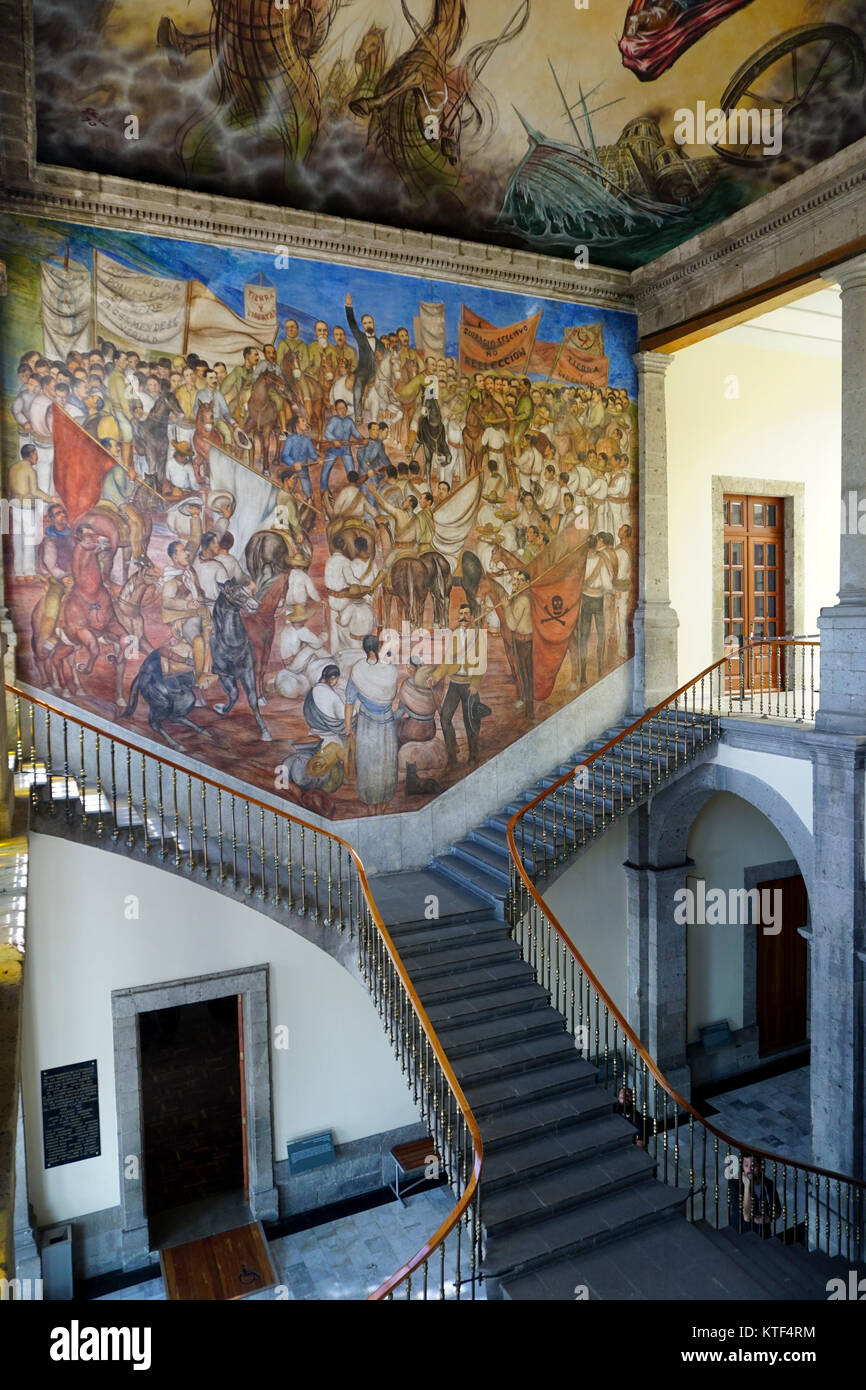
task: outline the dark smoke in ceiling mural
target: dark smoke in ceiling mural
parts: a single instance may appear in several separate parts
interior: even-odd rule
[[[866,6],[862,0],[638,0],[573,7],[528,0],[432,0],[374,0],[95,0],[83,16],[79,0],[35,0],[38,150],[41,161],[534,249],[626,267],[647,261],[866,134]]]

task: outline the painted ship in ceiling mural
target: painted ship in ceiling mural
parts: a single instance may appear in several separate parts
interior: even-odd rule
[[[427,0],[426,14],[407,0],[98,0],[83,17],[79,0],[35,0],[37,130],[40,161],[533,249],[627,268],[648,261],[866,134],[866,2],[859,0],[645,0],[550,4],[532,0]]]

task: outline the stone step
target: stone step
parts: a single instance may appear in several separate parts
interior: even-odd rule
[[[467,945],[502,939],[509,936],[509,930],[503,919],[488,916],[475,921],[453,921],[434,919],[419,921],[387,927],[391,936],[401,953],[420,955],[427,951],[447,951],[451,949],[462,949]]]
[[[515,1231],[542,1218],[556,1219],[584,1204],[644,1182],[653,1177],[656,1165],[645,1151],[632,1145],[594,1157],[487,1194],[484,1203],[484,1225],[490,1237],[506,1231]]]
[[[419,983],[418,993],[426,1009],[431,1004],[440,1005],[448,1001],[456,1002],[473,996],[486,995],[494,988],[503,992],[524,987],[533,978],[524,961],[518,958],[510,961],[471,968],[459,974],[439,973],[427,977]]]
[[[432,860],[430,866],[432,871],[459,885],[467,887],[484,899],[501,912],[508,885],[499,875],[495,876],[469,865],[452,853],[446,853]]]
[[[448,972],[456,977],[474,967],[520,959],[519,949],[506,933],[493,940],[459,945],[454,944],[440,950],[400,950],[401,957],[417,989],[425,979]]]
[[[487,1119],[482,1128],[485,1153],[492,1153],[499,1149],[548,1133],[556,1133],[582,1120],[593,1119],[613,1112],[613,1100],[601,1086],[581,1087],[535,1104],[528,1101]]]
[[[550,996],[548,991],[533,983],[529,983],[524,986],[506,991],[492,988],[489,992],[424,1006],[438,1033],[446,1029],[450,1030],[462,1022],[469,1024],[486,1024],[488,1020],[499,1017],[516,1015],[531,1010],[550,1011]]]
[[[488,1234],[484,1262],[484,1272],[487,1277],[507,1280],[507,1276],[536,1270],[585,1250],[620,1240],[625,1236],[681,1215],[686,1198],[686,1192],[649,1180],[587,1202],[562,1215],[554,1209],[549,1216],[497,1235]]]
[[[487,1046],[455,1065],[455,1071],[463,1088],[493,1080],[501,1081],[520,1073],[533,1072],[556,1061],[561,1061],[577,1057],[573,1042],[567,1032],[557,1030],[530,1042],[509,1042],[500,1046]],[[595,1068],[588,1067],[588,1072],[595,1081]]]
[[[800,1301],[826,1298],[828,1280],[841,1277],[847,1290],[849,1272],[852,1266],[847,1260],[830,1257],[821,1251],[810,1251],[798,1244],[784,1244],[776,1237],[762,1238],[752,1232],[740,1233],[729,1225],[716,1231],[710,1222],[700,1222],[699,1227],[713,1244],[723,1249],[755,1278],[771,1297]]]
[[[507,852],[503,855],[498,849],[468,838],[453,844],[451,853],[474,869],[479,868],[485,874],[499,880],[506,891],[509,885],[509,874],[510,856]]]
[[[553,1261],[534,1271],[506,1278],[500,1287],[503,1298],[514,1301],[574,1301],[577,1296],[593,1301],[629,1302],[638,1300],[763,1302],[769,1298],[765,1290],[744,1267],[711,1244],[691,1222],[675,1217],[615,1241],[581,1250],[569,1258]],[[706,1342],[706,1348],[718,1349],[720,1342]]]
[[[581,1062],[575,1055],[551,1065],[492,1080],[472,1083],[463,1087],[478,1122],[530,1101],[545,1100],[560,1093],[570,1093],[576,1088],[594,1086],[598,1083],[595,1068]]]
[[[619,1114],[611,1113],[597,1118],[578,1122],[553,1134],[532,1138],[485,1155],[483,1172],[484,1192],[493,1192],[517,1183],[531,1182],[545,1173],[573,1164],[575,1160],[607,1155],[618,1150],[634,1147],[634,1129]]]
[[[549,1035],[561,1039],[565,1035],[562,1018],[549,1007],[547,998],[541,998],[540,1004],[530,1009],[520,1006],[513,1011],[507,1007],[500,1015],[476,1021],[473,1017],[467,1020],[445,1020],[437,1029],[452,1063],[486,1052],[495,1044],[533,1044]]]

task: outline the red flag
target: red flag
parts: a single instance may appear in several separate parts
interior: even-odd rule
[[[543,375],[548,379],[553,375],[558,355],[562,345],[557,343],[536,340],[527,367],[527,373]]]
[[[578,351],[566,343],[561,350],[554,374],[555,379],[570,383],[603,387],[608,386],[609,368],[609,357]]]
[[[535,699],[546,700],[552,692],[577,621],[588,550],[585,536],[572,526],[557,535],[545,549],[527,568],[532,580],[530,592],[533,629],[533,670]]]
[[[504,370],[521,374],[525,372],[541,318],[541,311],[527,319],[501,328],[472,322],[478,315],[472,315],[467,319],[464,306],[464,316],[459,325],[458,334],[460,369],[463,374]]]
[[[604,355],[604,329],[603,322],[574,326],[563,339],[566,345],[578,351],[595,355]]]
[[[111,455],[76,422],[67,415],[55,404],[52,411],[54,448],[54,477],[56,491],[63,500],[70,517],[77,518],[90,509],[100,498],[105,474],[116,462]]]
[[[487,321],[476,314],[465,305],[461,305],[461,321],[470,327],[489,329],[495,327]]]

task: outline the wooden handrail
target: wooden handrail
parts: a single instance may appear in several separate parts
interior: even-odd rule
[[[568,936],[555,914],[535,887],[518,852],[514,832],[517,825],[531,809],[574,777],[572,769],[510,817],[506,831],[509,850],[518,874],[530,895],[594,989],[601,1001],[656,1081],[674,1102],[711,1133],[731,1147],[753,1154],[767,1161],[792,1167],[834,1181],[841,1181],[866,1190],[866,1180],[782,1156],[751,1143],[745,1144],[713,1125],[670,1085],[617,1006]],[[736,657],[727,656],[713,663],[663,701],[611,739],[578,766],[586,768],[655,717],[666,710],[680,697],[717,669]],[[796,639],[755,639],[746,645],[794,644]],[[819,641],[795,642],[799,646],[820,646]]]
[[[10,683],[5,684],[7,694],[30,703],[101,737],[108,737],[118,744],[162,765],[257,807],[314,833],[322,835],[344,848],[355,867],[367,907],[442,1070],[449,1087],[463,1115],[473,1146],[473,1168],[465,1190],[452,1211],[435,1233],[415,1255],[369,1296],[368,1302],[383,1299],[438,1249],[463,1217],[478,1188],[483,1165],[483,1145],[478,1124],[447,1057],[445,1051],[412,983],[375,902],[363,862],[353,847],[340,836],[242,792],[235,791],[227,785],[128,740],[110,733]]]

